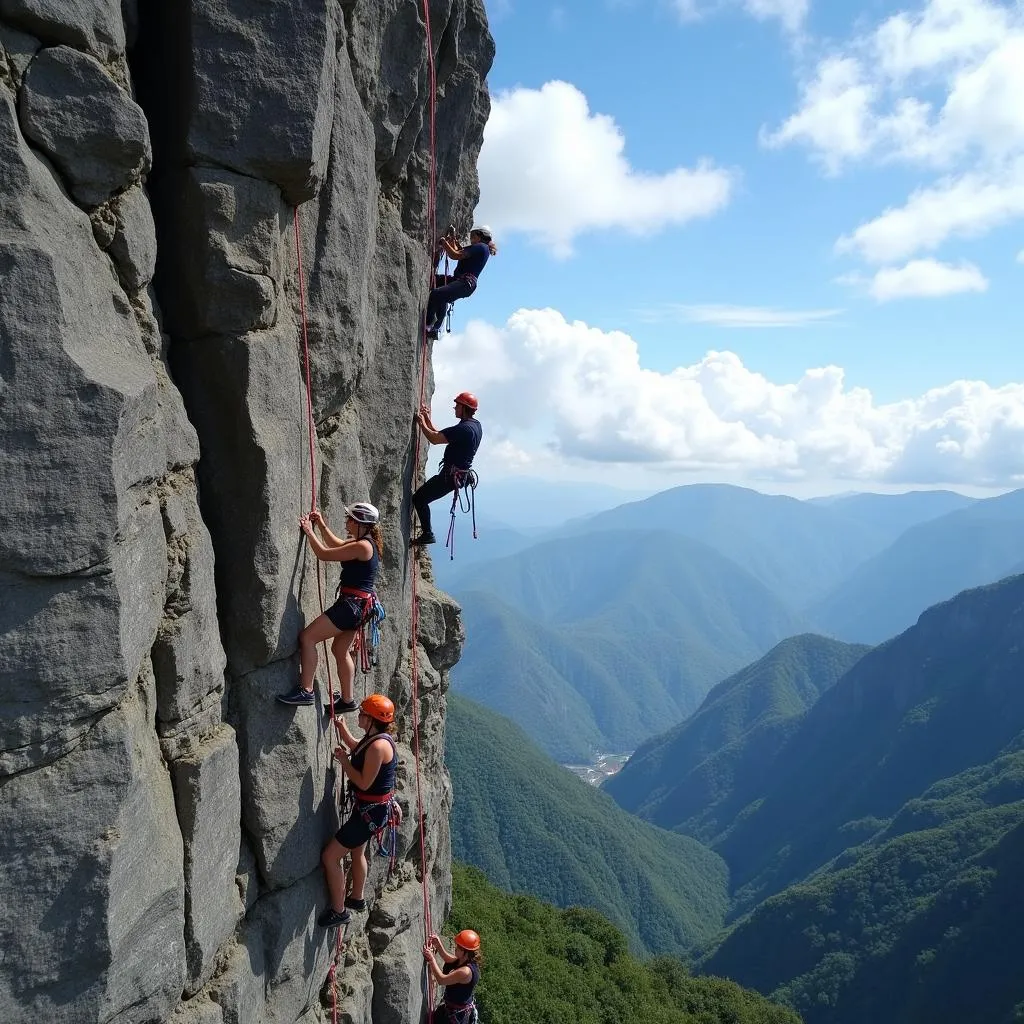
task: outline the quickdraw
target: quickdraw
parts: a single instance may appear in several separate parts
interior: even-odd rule
[[[374,593],[346,587],[339,585],[335,595],[348,597],[359,603],[361,609],[359,626],[357,632],[355,642],[359,655],[360,665],[363,672],[368,673],[378,665],[378,651],[380,643],[380,625],[386,618],[385,608]]]

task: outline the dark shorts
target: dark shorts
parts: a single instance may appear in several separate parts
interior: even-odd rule
[[[349,849],[355,849],[366,843],[371,837],[371,826],[364,819],[360,809],[362,807],[374,828],[383,827],[387,818],[388,804],[365,804],[361,805],[357,803],[350,817],[336,833],[335,838],[343,846]]]
[[[364,610],[367,606],[361,600],[343,595],[332,605],[326,610],[325,614],[336,628],[343,631],[357,630],[363,620]]]

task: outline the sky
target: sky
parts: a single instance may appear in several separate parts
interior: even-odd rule
[[[478,394],[486,437],[477,460],[482,475],[583,481],[654,490],[683,483],[720,481],[804,496],[851,490],[900,490],[941,485],[980,495],[1024,485],[1024,4],[1009,0],[857,0],[489,0],[487,8],[498,54],[488,78],[492,104],[479,163],[481,197],[475,217],[493,229],[498,248],[473,297],[455,304],[451,329],[434,345],[436,423],[451,420],[451,395],[466,388]]]

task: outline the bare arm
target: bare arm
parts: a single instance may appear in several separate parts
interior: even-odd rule
[[[348,747],[349,751],[353,750],[358,744],[358,740],[351,732],[348,728],[344,718],[340,717],[337,720],[338,733],[343,743]]]
[[[373,557],[373,549],[369,541],[365,539],[353,539],[342,541],[336,546],[332,544],[326,544],[317,537],[308,515],[300,517],[300,526],[305,534],[310,546],[317,558],[328,561],[342,561],[359,560],[366,561]]]
[[[442,431],[435,429],[425,408],[422,408],[416,417],[421,430],[425,437],[433,444],[441,444],[448,442]]]
[[[390,759],[385,755],[390,753],[391,757],[395,756],[390,743],[384,742],[371,742],[367,748],[362,770],[355,769],[352,765],[347,751],[340,747],[335,749],[335,755],[341,763],[344,773],[359,790],[366,790],[371,786],[383,764]]]
[[[457,957],[453,954],[448,952],[439,936],[432,934],[428,940],[428,944],[439,953],[446,964],[449,964],[456,961]]]
[[[313,510],[309,515],[311,523],[315,526],[319,526],[324,537],[327,542],[327,546],[336,547],[345,543],[349,538],[342,538],[337,535],[330,529],[319,510]]]
[[[453,985],[468,984],[472,982],[472,972],[468,964],[458,968],[450,973],[444,974],[429,946],[423,946],[423,952],[427,966],[436,983],[445,987]]]
[[[441,245],[449,257],[457,261],[465,258],[465,250],[458,245],[457,242],[446,236],[441,238]]]

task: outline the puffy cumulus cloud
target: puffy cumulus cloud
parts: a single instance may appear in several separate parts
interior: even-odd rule
[[[580,321],[568,322],[557,310],[519,310],[501,328],[472,320],[463,334],[450,336],[435,351],[439,411],[448,409],[448,396],[470,383],[480,398],[489,446],[509,445],[520,467],[539,460],[637,464],[665,470],[740,473],[752,479],[816,480],[821,479],[867,480],[882,483],[1009,485],[1024,482],[1024,383],[994,388],[982,382],[959,381],[900,402],[878,405],[867,389],[848,386],[842,368],[831,366],[809,369],[796,381],[778,383],[746,367],[734,353],[713,351],[698,362],[662,373],[643,367],[634,339],[620,331],[605,332]]]
[[[903,206],[889,209],[838,241],[838,249],[881,262],[932,250],[954,237],[982,234],[1003,223],[1024,215],[1024,5],[1014,0],[925,0],[916,10],[893,15],[865,33],[822,55],[802,84],[799,107],[776,128],[762,130],[762,140],[767,146],[805,145],[832,175],[860,161],[895,162],[944,175],[914,192]]]
[[[985,292],[990,284],[979,269],[972,264],[964,262],[958,265],[945,264],[933,259],[918,259],[899,267],[886,267],[877,271],[868,283],[869,294],[879,302],[908,298],[929,298],[969,292]]]
[[[571,254],[574,237],[588,230],[618,228],[640,236],[715,213],[729,203],[734,174],[704,161],[691,168],[679,167],[661,175],[634,169],[625,156],[625,139],[612,117],[591,112],[585,96],[570,83],[552,80],[539,89],[518,88],[494,97],[479,160],[481,211],[496,231],[523,231],[561,257]]]

